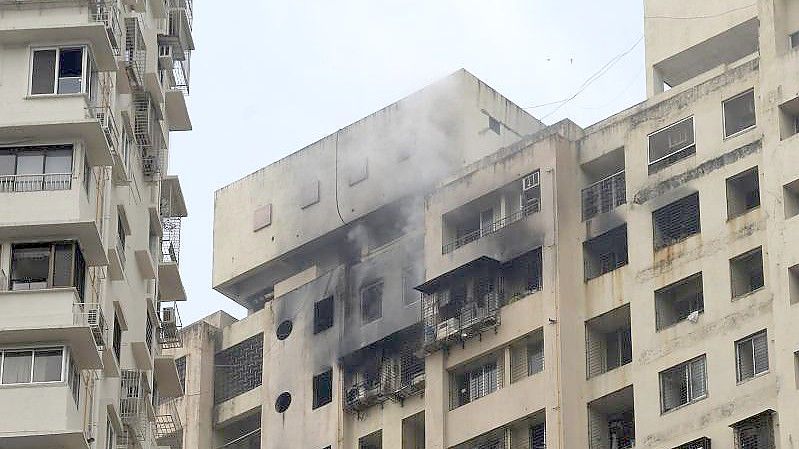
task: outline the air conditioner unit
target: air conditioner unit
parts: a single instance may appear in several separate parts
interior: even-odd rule
[[[437,340],[443,340],[453,335],[457,335],[458,331],[459,331],[458,320],[457,318],[451,318],[438,324],[437,327],[436,336]]]
[[[538,186],[539,184],[539,171],[536,171],[524,177],[522,183],[522,191],[526,191]]]
[[[90,328],[93,336],[95,340],[96,345],[101,347],[104,346],[104,335],[105,325],[103,316],[100,309],[89,309],[86,314],[87,320],[87,324]]]

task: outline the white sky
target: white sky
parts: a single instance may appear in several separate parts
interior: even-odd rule
[[[195,0],[194,34],[197,48],[192,57],[190,112],[194,128],[193,132],[172,134],[171,172],[180,175],[190,214],[183,224],[180,271],[190,300],[180,310],[185,325],[221,308],[240,318],[245,310],[211,289],[213,198],[214,191],[371,113],[463,67],[524,108],[571,97],[590,76],[636,43],[643,33],[643,0],[244,0],[232,1]],[[577,97],[553,113],[558,105],[529,109],[532,114],[550,124],[567,117],[584,127],[645,99],[643,46],[642,42]]]

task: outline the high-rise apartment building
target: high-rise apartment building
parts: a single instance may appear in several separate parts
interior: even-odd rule
[[[191,130],[185,96],[189,90],[189,58],[193,48],[191,0],[0,0],[0,235],[0,447],[12,449],[36,448],[97,449],[181,447],[182,434],[174,399],[183,394],[176,364],[163,350],[180,346],[179,319],[174,302],[186,299],[178,268],[180,221],[187,214],[177,176],[168,176],[169,132]]]
[[[727,1],[645,0],[647,100],[585,129],[567,120],[546,127],[463,70],[216,192],[213,286],[251,312],[238,321],[220,312],[183,330],[186,347],[176,352],[185,371],[185,439],[198,448],[417,449],[621,449],[634,447],[660,449],[788,449],[799,436],[799,331],[799,246],[796,217],[799,213],[799,78],[799,3],[788,0]]]

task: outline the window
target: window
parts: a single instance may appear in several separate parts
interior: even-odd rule
[[[656,330],[662,330],[686,319],[696,320],[699,314],[704,312],[702,273],[698,273],[676,282],[660,289],[655,292],[656,322]]]
[[[405,267],[402,272],[403,294],[403,303],[406,305],[414,304],[419,300],[421,296],[419,292],[415,290],[413,281],[416,277],[414,275],[414,269],[411,267]]]
[[[332,327],[334,323],[334,300],[332,295],[314,304],[314,335]]]
[[[314,376],[313,381],[313,404],[312,408],[316,409],[325,405],[332,401],[332,369],[328,369],[328,370],[318,375]]]
[[[71,145],[56,145],[54,146],[37,146],[13,148],[0,148],[0,192],[22,192],[68,190],[71,188],[73,165],[73,149]]]
[[[660,380],[662,413],[664,413],[703,398],[707,395],[706,370],[706,357],[704,355],[671,368],[660,373]]]
[[[72,47],[37,49],[33,51],[31,83],[30,91],[32,95],[53,94],[67,94],[88,93],[89,88],[87,76],[91,71],[91,65],[86,47]]]
[[[757,166],[744,172],[731,177],[726,180],[727,204],[728,218],[732,219],[760,206],[759,183]]]
[[[723,102],[724,137],[730,137],[737,134],[754,127],[756,123],[755,103],[754,90],[751,89]]]
[[[700,220],[699,197],[698,193],[694,193],[654,211],[652,214],[653,224],[654,248],[657,250],[681,241],[695,234],[701,232]]]
[[[735,342],[736,351],[737,381],[740,382],[764,373],[768,371],[769,367],[768,351],[767,334],[765,330]]]
[[[585,324],[587,378],[591,378],[632,362],[632,343],[630,319],[630,305],[625,305],[588,320]]]
[[[583,243],[584,267],[584,276],[586,281],[596,278],[622,267],[628,263],[627,230],[626,225],[622,225]]]
[[[76,243],[48,243],[46,244],[16,244],[12,246],[12,251],[10,284],[12,290],[32,290],[62,287],[75,287],[81,300],[84,298],[85,270],[85,262]]]
[[[74,402],[78,406],[80,397],[81,377],[80,371],[76,367],[72,358],[70,358],[68,368],[69,369],[68,376],[68,380],[71,390]]]
[[[117,237],[118,235],[117,244],[117,249],[118,255],[123,266],[123,269],[125,263],[126,235],[125,226],[124,226],[122,214],[118,214],[117,227]]]
[[[793,33],[789,35],[790,47],[793,49],[799,47],[799,31]]]
[[[382,449],[382,430],[377,430],[379,431],[374,432],[359,439],[358,449]]]
[[[710,438],[705,437],[700,438],[673,448],[676,449],[711,449],[711,443]]]
[[[605,343],[606,351],[606,360],[607,370],[612,370],[632,362],[631,328],[627,327],[610,332],[605,335],[606,339]]]
[[[693,116],[683,120],[649,135],[648,139],[649,143],[648,155],[649,159],[649,173],[652,174],[678,161],[695,153],[696,149],[694,135],[694,121]]]
[[[185,393],[186,385],[186,363],[187,359],[185,355],[176,359],[175,360],[176,369],[177,371],[181,386],[181,390]]]
[[[733,298],[737,298],[748,294],[758,290],[764,286],[764,276],[762,256],[762,250],[760,247],[736,257],[730,260],[731,286]]]
[[[11,349],[0,351],[0,358],[2,362],[0,366],[0,383],[5,385],[16,384],[55,382],[61,382],[63,378],[63,367],[65,352],[63,348],[59,348]]]
[[[501,377],[497,360],[490,360],[474,368],[469,369],[453,376],[453,385],[455,389],[452,393],[452,399],[451,408],[453,409],[469,403],[494,392],[500,387]]]
[[[106,430],[105,449],[114,449],[116,444],[116,438],[115,431],[111,423],[110,419],[107,419]]]
[[[113,338],[112,347],[117,363],[121,362],[120,361],[121,351],[122,333],[122,329],[116,312],[114,317]]]
[[[785,219],[789,219],[798,215],[799,215],[799,178],[783,186],[783,198]]]
[[[153,349],[154,331],[154,327],[153,320],[149,313],[147,313],[146,321],[145,334],[145,342],[149,351],[152,353]]]
[[[492,131],[498,135],[501,134],[501,123],[496,119],[494,117],[488,116],[489,128]]]
[[[735,449],[775,449],[772,411],[767,411],[757,415],[746,419],[731,426],[734,432]]]
[[[511,372],[510,381],[512,383],[516,382],[526,377],[539,373],[543,371],[545,362],[544,357],[544,349],[543,333],[540,329],[528,337],[510,345],[510,355],[511,359],[510,368]]]
[[[537,170],[522,178],[521,211],[523,216],[529,215],[540,211],[541,194],[540,179],[540,170]]]
[[[362,288],[361,293],[361,316],[363,324],[369,323],[381,318],[382,318],[382,305],[383,281],[379,281]]]
[[[529,443],[527,447],[530,449],[546,449],[546,423],[541,423],[529,427]]]

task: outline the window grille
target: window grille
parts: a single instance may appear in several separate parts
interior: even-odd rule
[[[622,171],[597,182],[588,187],[584,188],[581,193],[582,201],[582,220],[586,221],[598,215],[606,213],[626,203],[626,185],[625,172]]]
[[[520,342],[515,344],[510,347],[511,366],[510,381],[512,383],[516,382],[526,377],[542,372],[544,368],[544,343],[542,339],[538,338],[528,338]]]
[[[673,244],[683,240],[701,231],[700,222],[699,196],[697,192],[659,209],[652,213],[653,221],[654,247],[656,250]]]
[[[218,404],[260,386],[262,382],[263,356],[263,334],[260,333],[238,344],[217,353],[214,358],[215,369],[214,380],[214,403]]]
[[[775,449],[773,421],[771,412],[766,412],[749,418],[733,425],[735,446],[735,449]]]
[[[706,373],[706,359],[704,355],[697,358],[668,369],[660,373],[661,395],[661,407],[662,413],[664,413],[702,398],[706,396],[707,392]]]
[[[627,264],[628,260],[627,225],[622,225],[583,243],[584,265],[584,273],[586,281],[596,278],[615,270]]]
[[[673,448],[675,449],[711,449],[711,439],[705,437],[700,438]]]
[[[768,349],[767,335],[766,331],[762,331],[750,336],[736,342],[737,378],[738,382],[755,377],[757,375],[767,372],[769,368]]]
[[[501,359],[495,359],[484,362],[478,366],[452,376],[452,382],[453,390],[451,396],[450,409],[454,409],[476,400],[494,392],[498,389],[502,387],[502,382],[503,374],[502,370]]]

